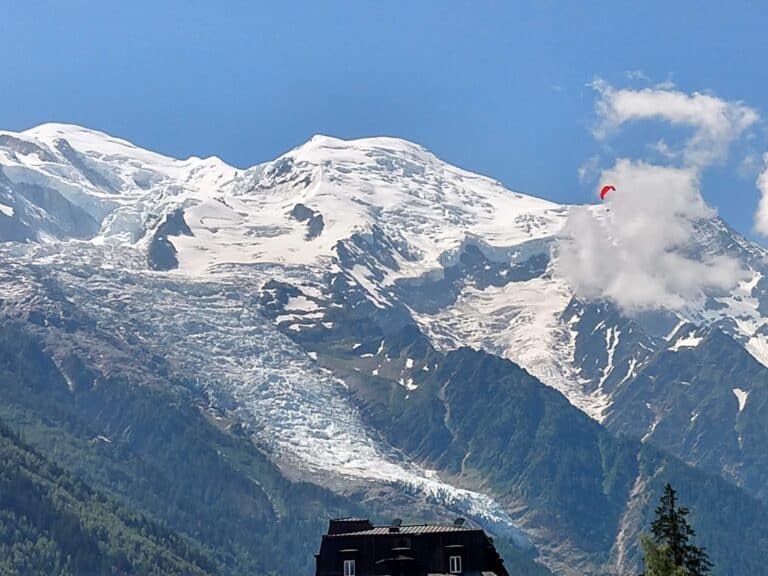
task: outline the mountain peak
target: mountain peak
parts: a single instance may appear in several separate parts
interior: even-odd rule
[[[22,131],[18,134],[33,137],[44,138],[65,137],[79,134],[82,135],[90,135],[106,139],[117,139],[102,131],[71,123],[55,122],[47,122],[32,127]]]
[[[379,136],[350,139],[345,139],[317,134],[303,144],[286,153],[283,157],[294,157],[300,160],[319,164],[342,162],[351,165],[360,165],[383,162],[385,158],[395,158],[406,159],[417,164],[432,164],[441,162],[435,155],[421,145],[402,139],[384,136]]]
[[[133,154],[143,150],[138,146],[124,139],[114,137],[104,132],[73,124],[51,122],[38,125],[18,133],[16,136],[20,138],[50,145],[61,139],[65,140],[75,149],[81,152],[98,152],[104,154],[116,153]]]

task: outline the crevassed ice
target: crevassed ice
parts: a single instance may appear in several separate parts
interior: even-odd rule
[[[188,283],[138,274],[128,280],[120,276],[82,278],[66,275],[71,297],[81,306],[89,310],[107,327],[119,325],[130,317],[131,329],[140,331],[146,345],[161,353],[184,374],[195,375],[196,384],[210,392],[213,402],[234,400],[237,412],[249,424],[258,442],[268,447],[278,462],[283,461],[310,473],[387,483],[420,493],[425,500],[476,519],[493,532],[510,537],[522,548],[531,545],[501,505],[487,495],[451,486],[405,460],[366,427],[358,411],[347,398],[345,386],[312,362],[305,352],[249,306],[242,295],[248,291],[214,283]]]

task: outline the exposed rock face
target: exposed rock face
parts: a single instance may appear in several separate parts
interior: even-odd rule
[[[178,268],[177,251],[171,242],[168,237],[184,235],[190,236],[194,235],[184,219],[184,213],[183,209],[179,208],[168,214],[163,222],[156,230],[152,236],[149,246],[147,256],[148,266],[153,270],[166,271]]]
[[[308,208],[303,204],[297,203],[291,211],[291,216],[297,220],[302,222],[306,222],[307,226],[307,232],[306,236],[307,240],[311,240],[317,237],[322,233],[324,226],[323,215]]]

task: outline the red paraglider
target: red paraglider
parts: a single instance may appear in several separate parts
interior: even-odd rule
[[[615,187],[612,185],[604,185],[600,192],[600,200],[604,200],[609,191],[615,191]]]

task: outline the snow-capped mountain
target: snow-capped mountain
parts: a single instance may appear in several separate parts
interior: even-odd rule
[[[374,480],[423,492],[425,499],[479,520],[525,547],[529,545],[504,509],[487,496],[443,483],[434,473],[409,463],[363,426],[357,410],[345,396],[344,384],[316,365],[310,356],[255,310],[248,312],[256,294],[274,266],[307,264],[293,243],[304,242],[301,221],[275,243],[260,242],[254,230],[279,226],[279,206],[265,220],[250,219],[250,215],[263,211],[264,192],[248,190],[253,177],[225,180],[237,172],[217,160],[177,161],[142,151],[122,141],[74,127],[50,125],[8,139],[13,149],[6,152],[4,200],[15,226],[41,245],[13,246],[6,254],[1,293],[3,300],[20,302],[38,299],[41,290],[24,265],[46,266],[56,277],[67,299],[97,319],[99,327],[127,334],[139,329],[143,346],[172,360],[179,369],[196,376],[195,385],[209,393],[217,406],[236,409],[253,428],[256,437],[284,467],[298,469],[303,476],[333,473],[349,481]],[[285,251],[262,269],[246,275],[241,266],[259,265],[259,256],[282,244]],[[339,235],[355,228],[349,221],[329,219],[328,229]],[[177,253],[180,262],[176,275],[150,272],[175,261]],[[67,219],[79,210],[101,226],[83,225],[83,220]],[[35,186],[49,202],[34,203],[38,197],[28,192]],[[327,246],[318,250],[318,266],[330,250]],[[23,137],[34,137],[35,146],[23,146]],[[269,175],[280,179],[279,165]],[[312,272],[294,271],[311,279]],[[189,243],[180,242],[186,232]]]
[[[763,458],[751,458],[762,440],[768,355],[768,271],[765,251],[716,219],[697,221],[687,252],[694,258],[725,255],[738,259],[750,277],[729,294],[714,294],[682,311],[658,311],[628,316],[610,302],[580,300],[558,270],[558,236],[573,208],[508,191],[500,183],[446,164],[422,147],[393,137],[346,141],[319,135],[275,160],[240,171],[215,158],[175,160],[101,133],[70,125],[48,124],[20,133],[0,132],[0,308],[6,316],[29,316],[31,303],[41,303],[51,287],[105,330],[166,359],[209,398],[213,408],[238,414],[250,427],[255,440],[289,473],[333,486],[372,481],[417,492],[427,501],[473,517],[525,547],[530,543],[517,527],[527,516],[483,491],[483,481],[465,479],[463,463],[458,476],[431,471],[374,427],[354,381],[361,378],[399,383],[407,403],[438,364],[433,355],[467,345],[513,361],[610,429],[655,442],[689,462],[717,472],[763,499],[768,468]],[[696,367],[704,358],[717,365],[716,351],[726,349],[741,371],[729,373],[728,392],[714,394],[705,379],[689,381],[684,395],[669,388],[682,369],[665,367],[674,359]],[[691,449],[702,431],[693,424],[713,421],[734,434],[734,449],[724,449],[714,438]],[[408,326],[427,337],[409,341],[406,357],[392,348]],[[602,205],[588,208],[600,219],[612,217]]]
[[[380,306],[403,304],[439,347],[470,345],[506,356],[567,395],[572,402],[599,420],[610,401],[609,382],[631,378],[643,361],[644,353],[623,353],[643,328],[643,347],[655,349],[663,346],[656,336],[670,336],[679,322],[718,323],[763,364],[768,364],[765,252],[716,219],[698,222],[690,250],[700,255],[726,254],[738,258],[751,272],[751,278],[731,293],[654,323],[623,330],[614,322],[591,322],[592,313],[573,300],[573,292],[556,270],[556,239],[570,208],[512,192],[493,180],[449,166],[421,147],[392,137],[346,141],[319,136],[277,159],[240,172],[215,158],[180,161],[147,151],[106,135],[72,126],[50,124],[21,133],[0,133],[0,189],[4,239],[45,242],[87,240],[80,248],[103,246],[130,251],[154,269],[172,269],[176,275],[198,279],[229,277],[238,266],[267,272],[271,279],[291,281],[295,277],[321,282],[327,271],[342,271],[366,290],[368,299]],[[577,343],[587,329],[604,343],[605,359],[585,361]],[[320,311],[302,310],[318,319]],[[417,294],[429,290],[429,299]]]

